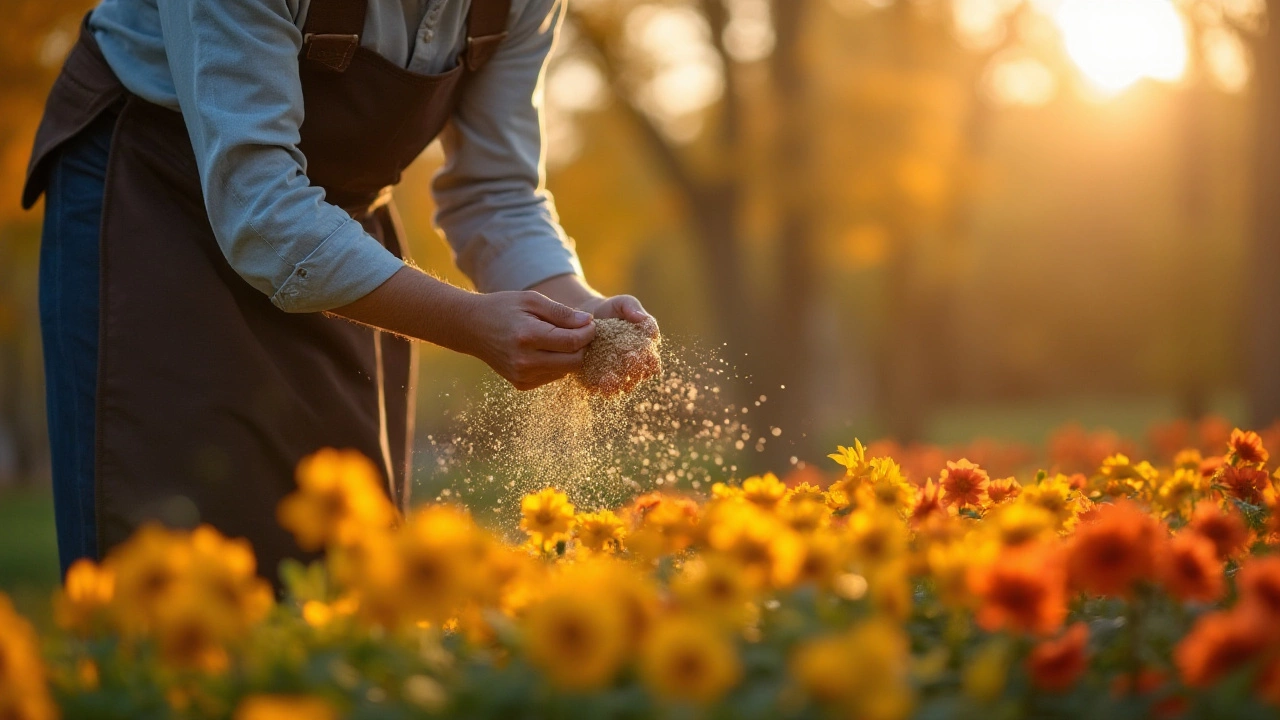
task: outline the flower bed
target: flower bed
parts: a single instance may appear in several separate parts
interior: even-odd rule
[[[614,510],[580,512],[552,487],[522,499],[522,545],[504,542],[454,506],[424,506],[402,521],[384,498],[375,466],[356,454],[326,450],[306,460],[298,469],[299,490],[280,506],[279,519],[307,549],[327,549],[324,561],[284,566],[285,600],[256,576],[251,548],[205,527],[190,533],[147,527],[100,564],[76,563],[54,602],[59,633],[41,640],[0,596],[0,718],[91,717],[377,718],[646,717],[802,718],[836,716],[874,719],[952,717],[1276,717],[1280,707],[1280,557],[1270,555],[1280,537],[1280,495],[1259,435],[1236,430],[1218,457],[1183,451],[1165,468],[1111,454],[1095,473],[994,479],[969,460],[952,461],[922,485],[907,481],[897,463],[856,445],[831,456],[847,473],[827,487],[783,483],[770,474],[712,488],[709,498],[652,492]]]

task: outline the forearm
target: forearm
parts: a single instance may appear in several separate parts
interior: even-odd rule
[[[539,292],[551,299],[574,308],[592,312],[603,296],[592,288],[579,274],[564,274],[544,280],[528,289]]]
[[[415,268],[404,267],[371,292],[352,303],[333,309],[332,314],[360,323],[412,338],[428,342],[459,352],[474,354],[465,329],[476,296],[472,293],[437,279]]]

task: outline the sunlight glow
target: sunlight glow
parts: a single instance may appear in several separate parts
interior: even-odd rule
[[[1170,0],[1065,0],[1055,14],[1055,19],[1062,32],[1067,52],[1091,84],[1104,93],[1115,94],[1145,78],[1170,82],[1181,78],[1186,68],[1188,57],[1186,29],[1182,17]]]

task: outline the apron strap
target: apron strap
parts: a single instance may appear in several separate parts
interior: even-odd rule
[[[464,57],[467,69],[472,72],[480,70],[495,54],[501,41],[507,36],[507,27],[510,4],[510,0],[472,0],[468,15],[467,26],[468,38]]]
[[[312,0],[303,31],[303,57],[315,61],[336,72],[346,71],[360,43],[360,36],[363,30],[367,8],[367,0]]]

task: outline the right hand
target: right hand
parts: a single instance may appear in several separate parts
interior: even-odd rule
[[[595,328],[590,314],[553,301],[540,293],[532,291],[512,291],[474,295],[468,311],[466,325],[470,339],[466,351],[482,360],[519,390],[529,390],[554,381],[581,368],[585,349],[595,337]]]

